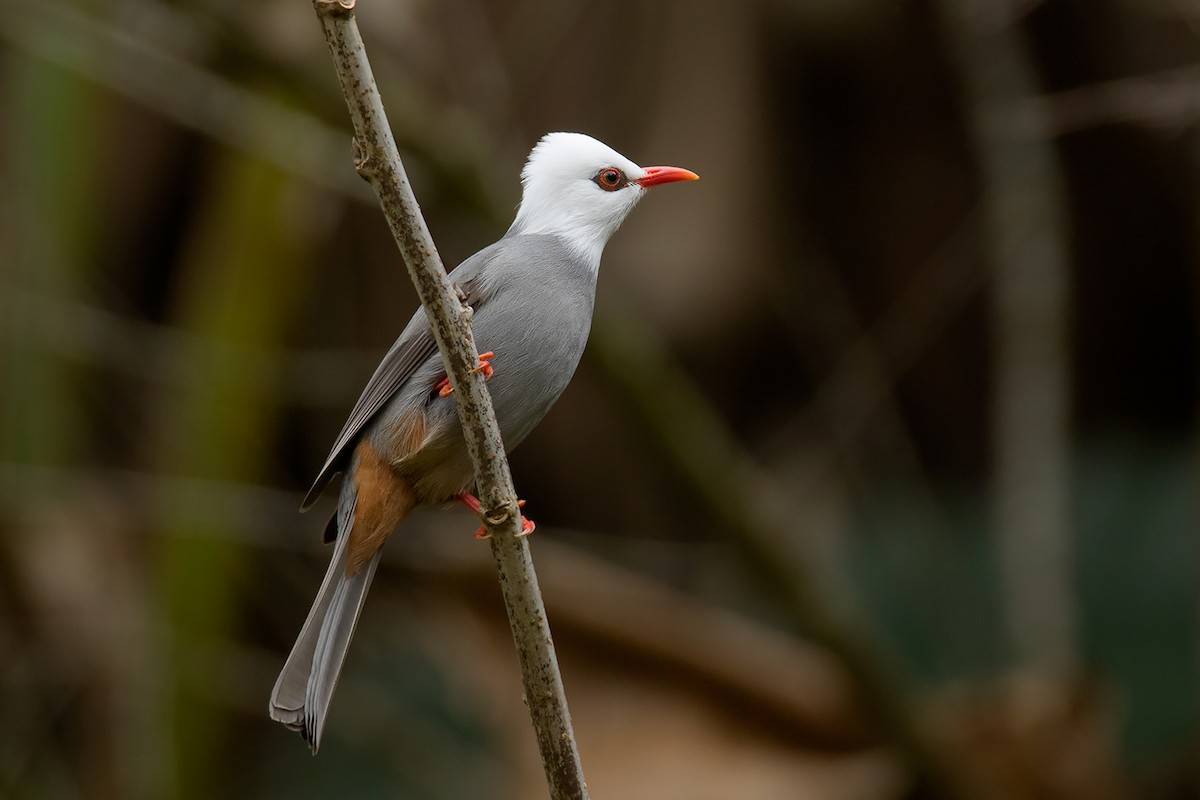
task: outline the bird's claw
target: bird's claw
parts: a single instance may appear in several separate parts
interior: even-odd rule
[[[478,355],[479,364],[469,372],[471,373],[482,372],[486,380],[490,378],[493,374],[494,370],[489,361],[495,356],[494,351],[488,351]]]
[[[463,492],[456,497],[476,513],[480,513],[480,502],[468,492]],[[531,534],[536,528],[535,522],[521,515],[521,529],[516,536],[522,537]],[[486,539],[491,537],[486,525],[481,525],[474,534],[476,539]],[[517,504],[519,508],[526,506],[526,500],[518,499]]]
[[[521,530],[515,535],[518,537],[524,537],[529,535],[534,532],[536,528],[536,524],[531,520],[522,515],[521,518]],[[491,534],[488,530],[486,525],[482,525],[476,530],[474,535],[476,539],[483,540],[491,538]],[[519,501],[519,505],[523,505],[525,501]]]
[[[489,360],[495,357],[494,351],[488,351],[478,355],[479,364],[468,372],[473,373],[482,372],[485,379],[490,379],[494,373],[494,369]],[[450,382],[449,375],[434,386],[434,391],[441,397],[447,397],[453,393],[454,389]]]

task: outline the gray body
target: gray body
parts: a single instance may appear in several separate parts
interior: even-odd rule
[[[419,308],[366,386],[304,503],[307,508],[339,471],[345,471],[335,519],[337,535],[330,567],[309,615],[273,691],[269,710],[273,718],[302,733],[316,752],[329,703],[355,625],[379,559],[378,552],[353,576],[345,568],[348,533],[353,526],[356,500],[354,447],[365,436],[391,467],[415,489],[417,505],[444,505],[472,486],[473,472],[457,415],[455,396],[440,397],[431,389],[446,375],[424,311]],[[495,351],[489,389],[506,448],[512,450],[532,431],[565,389],[576,368],[587,341],[594,302],[597,266],[575,252],[557,235],[509,235],[465,261],[448,276],[463,291],[474,312],[472,327],[478,349]],[[426,426],[422,446],[409,453],[397,448],[392,431],[416,412],[424,415]]]
[[[494,373],[487,383],[506,449],[512,450],[529,434],[563,392],[574,373],[587,342],[594,304],[596,271],[577,258],[553,235],[507,237],[474,255],[449,274],[451,282],[462,289],[474,311],[472,330],[479,351],[494,351]],[[391,457],[388,430],[394,421],[424,405],[428,428],[426,443],[414,456],[393,461],[398,471],[413,479],[423,505],[448,503],[473,484],[473,468],[466,451],[453,394],[444,398],[429,394],[429,388],[446,375],[436,346],[385,406],[367,432],[378,451]],[[419,308],[399,341],[408,336],[432,337],[425,313]]]

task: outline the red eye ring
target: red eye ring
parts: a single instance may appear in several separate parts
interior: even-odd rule
[[[623,187],[628,184],[628,180],[622,171],[614,167],[605,167],[600,170],[593,179],[596,184],[602,189],[606,191],[614,191]]]

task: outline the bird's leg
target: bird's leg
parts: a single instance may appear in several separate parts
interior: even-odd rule
[[[481,513],[480,501],[468,492],[463,492],[455,497],[477,514]],[[532,533],[536,527],[535,522],[521,515],[521,531],[516,535],[526,536]],[[475,533],[475,538],[480,539],[490,538],[486,525],[481,525]],[[517,503],[519,507],[523,507],[527,501],[519,499]]]
[[[486,380],[493,376],[494,370],[489,361],[496,355],[493,351],[488,351],[478,355],[479,364],[469,372],[471,373],[482,372]],[[454,389],[450,383],[449,377],[447,376],[434,386],[434,391],[441,397],[446,397],[453,393]]]

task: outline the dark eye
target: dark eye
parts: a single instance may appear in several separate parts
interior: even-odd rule
[[[594,180],[598,186],[606,191],[612,191],[624,187],[628,182],[626,177],[622,171],[614,167],[607,167],[600,170],[595,177]]]

